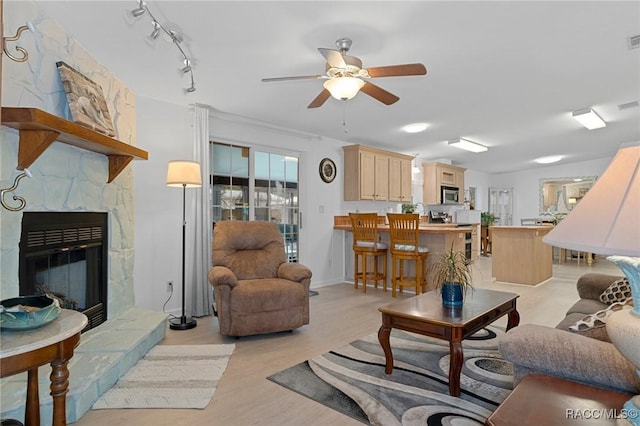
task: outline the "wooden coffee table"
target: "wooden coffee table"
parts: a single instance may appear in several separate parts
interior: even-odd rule
[[[554,377],[537,374],[531,374],[524,377],[514,390],[488,419],[485,424],[489,426],[538,426],[597,425],[616,425],[616,415],[623,415],[622,406],[632,395],[607,390]]]
[[[476,289],[467,293],[462,308],[447,308],[443,306],[439,292],[433,291],[407,299],[382,306],[378,309],[382,314],[382,324],[378,332],[378,338],[385,354],[386,365],[385,372],[390,375],[393,370],[393,357],[390,344],[390,334],[392,328],[400,329],[411,332],[448,341],[450,345],[449,390],[451,396],[460,396],[460,374],[463,362],[462,341],[506,314],[508,318],[507,330],[519,324],[519,315],[516,309],[517,294],[483,289]]]

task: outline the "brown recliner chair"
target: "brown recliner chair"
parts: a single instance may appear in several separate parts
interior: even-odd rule
[[[296,263],[286,263],[283,237],[276,223],[255,221],[251,222],[230,221],[216,223],[213,234],[212,257],[212,267],[207,276],[214,290],[221,335],[243,336],[292,330],[309,323],[309,289],[312,273],[306,266]]]

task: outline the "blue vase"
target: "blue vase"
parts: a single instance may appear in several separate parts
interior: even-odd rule
[[[460,285],[456,283],[444,283],[441,290],[442,301],[444,306],[462,306],[463,302],[463,294],[462,289]]]

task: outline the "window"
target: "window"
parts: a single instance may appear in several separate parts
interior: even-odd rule
[[[211,143],[211,179],[212,219],[214,223],[219,221],[232,220],[249,221],[249,148],[215,143]]]
[[[271,152],[255,150],[251,148],[211,142],[211,163],[212,221],[238,220],[243,221],[254,220],[271,221],[277,223],[284,238],[288,262],[297,262],[298,252],[299,221],[298,216],[299,209],[298,178],[298,157]]]

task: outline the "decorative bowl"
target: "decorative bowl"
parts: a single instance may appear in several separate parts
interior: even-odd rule
[[[36,329],[49,323],[58,317],[61,311],[58,301],[45,296],[24,296],[7,299],[0,302],[0,329],[18,331]]]

